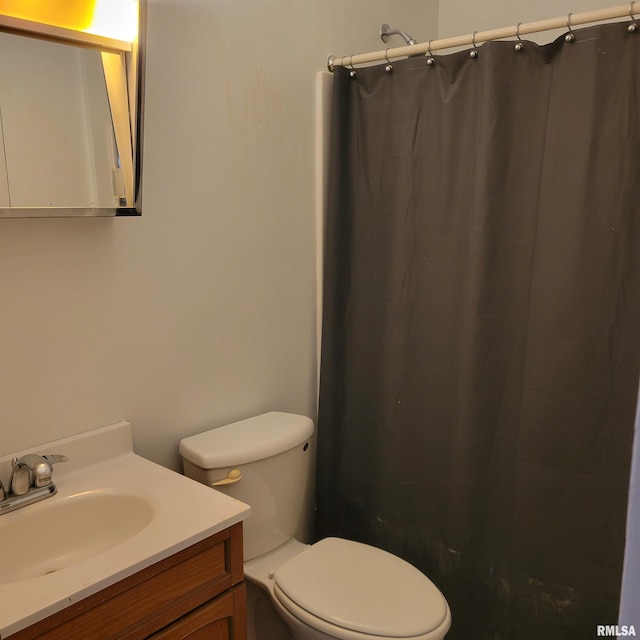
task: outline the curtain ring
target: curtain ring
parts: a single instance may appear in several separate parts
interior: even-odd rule
[[[476,59],[478,56],[478,51],[477,46],[475,41],[476,37],[477,31],[473,31],[472,42],[473,48],[470,52],[469,55],[472,59]]]
[[[626,30],[631,33],[635,32],[638,28],[638,24],[635,22],[634,7],[635,1],[631,0],[629,7],[629,13],[631,21]]]
[[[390,74],[393,70],[393,66],[390,61],[388,57],[388,49],[389,48],[385,49],[385,59],[387,63],[386,67],[385,65],[385,71]]]
[[[356,77],[356,72],[352,62],[353,55],[351,55],[350,58],[349,62],[350,70],[349,75],[352,79]]]
[[[428,45],[427,60],[427,64],[428,66],[432,66],[435,64],[435,60],[431,51],[431,40],[429,40]]]
[[[566,43],[570,43],[574,41],[575,40],[575,36],[571,28],[570,20],[571,20],[572,13],[568,13],[567,18],[567,28],[569,31],[569,33],[565,35],[564,39]]]
[[[518,40],[518,41],[514,46],[515,51],[518,52],[522,51],[524,47],[524,44],[520,36],[520,27],[521,23],[519,21],[516,26],[516,36]]]

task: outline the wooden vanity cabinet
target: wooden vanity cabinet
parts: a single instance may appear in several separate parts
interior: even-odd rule
[[[238,523],[87,598],[11,636],[6,640],[148,640],[246,640],[246,598],[243,578],[242,523]]]

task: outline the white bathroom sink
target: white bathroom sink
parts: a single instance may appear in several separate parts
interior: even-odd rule
[[[132,537],[149,525],[154,515],[153,504],[139,496],[111,492],[89,491],[67,497],[57,502],[42,503],[39,509],[30,510],[27,506],[2,528],[2,544],[5,551],[0,569],[0,584],[17,582],[51,574],[74,565],[113,548]]]
[[[55,465],[53,477],[58,493],[43,500],[0,515],[0,638],[5,638],[246,518],[251,509],[246,505],[133,453],[130,424],[124,422],[0,457],[0,477],[7,486],[13,458],[32,452],[43,454],[64,454],[69,460]]]

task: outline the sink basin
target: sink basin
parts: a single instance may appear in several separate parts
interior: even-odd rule
[[[131,538],[146,527],[153,520],[154,508],[151,502],[136,495],[103,491],[91,491],[72,495],[64,499],[49,503],[44,502],[25,507],[10,520],[0,520],[0,537],[4,551],[0,568],[0,584],[14,583],[51,574],[77,564],[104,552]]]

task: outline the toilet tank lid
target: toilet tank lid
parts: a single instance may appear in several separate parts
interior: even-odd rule
[[[270,457],[290,449],[304,442],[314,433],[314,423],[310,418],[300,415],[281,412],[269,412],[207,431],[181,440],[179,447],[180,455],[195,465],[204,469],[212,469],[223,468],[245,464]]]

